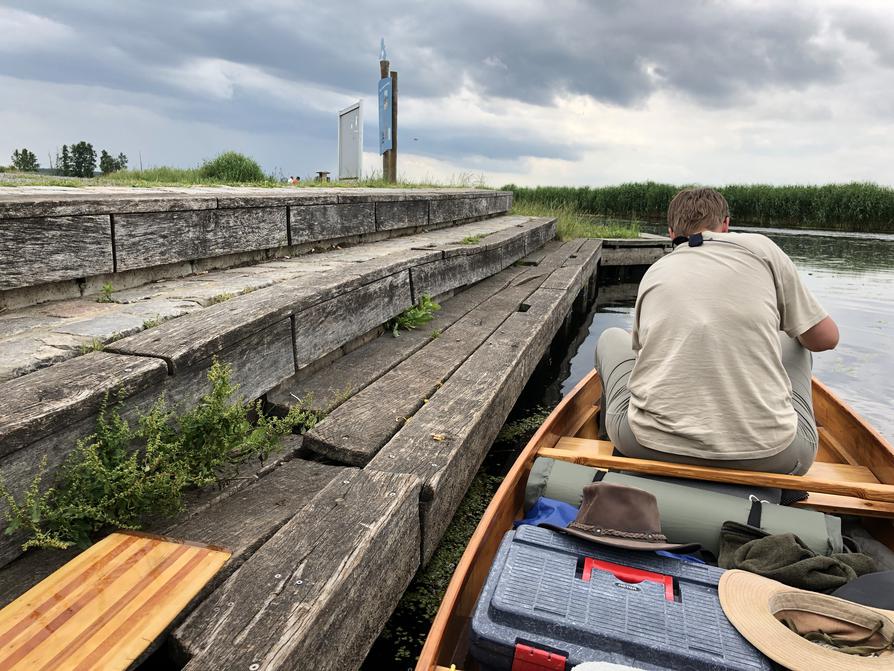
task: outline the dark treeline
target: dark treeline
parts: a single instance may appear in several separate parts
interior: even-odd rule
[[[733,224],[778,227],[813,228],[833,230],[894,233],[894,189],[869,183],[851,183],[815,186],[736,185],[717,187],[729,202]],[[652,182],[643,182],[604,187],[519,187],[510,184],[503,189],[513,191],[516,203],[534,203],[547,206],[572,208],[583,213],[635,219],[652,220],[664,219],[669,201],[683,187]]]

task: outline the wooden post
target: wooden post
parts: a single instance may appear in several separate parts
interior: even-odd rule
[[[398,180],[397,169],[397,162],[398,146],[397,139],[398,133],[397,129],[398,117],[398,111],[397,107],[398,101],[398,80],[396,71],[391,71],[390,75],[392,86],[392,105],[391,109],[392,119],[392,150],[388,152],[389,162],[389,181],[395,184]]]
[[[390,181],[390,151],[385,151],[382,155],[383,179],[386,181]],[[380,71],[381,79],[385,79],[389,76],[390,62],[387,60],[380,60]]]

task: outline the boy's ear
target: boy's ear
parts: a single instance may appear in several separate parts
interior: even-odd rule
[[[721,225],[720,232],[724,232],[725,233],[729,231],[730,223],[730,217],[726,216],[723,220]]]
[[[667,233],[668,231],[668,236],[672,239],[674,239],[675,236],[673,230],[669,227],[668,226]]]

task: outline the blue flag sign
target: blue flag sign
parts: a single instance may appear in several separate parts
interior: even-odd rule
[[[380,79],[378,86],[379,135],[379,140],[380,154],[393,149],[392,132],[392,82],[390,77]]]

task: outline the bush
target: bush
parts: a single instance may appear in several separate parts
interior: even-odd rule
[[[237,474],[238,465],[253,460],[262,460],[278,449],[280,437],[297,430],[302,432],[314,426],[321,416],[298,403],[284,418],[269,418],[262,414],[259,400],[245,405],[230,380],[230,367],[215,361],[208,374],[210,389],[194,408],[178,416],[167,406],[162,396],[134,427],[122,418],[117,408],[108,406],[107,398],[101,409],[95,433],[80,441],[60,469],[51,487],[45,489],[42,482],[46,468],[46,457],[40,465],[39,472],[19,502],[0,476],[0,498],[8,504],[6,534],[24,533],[23,550],[40,547],[64,549],[73,545],[87,546],[98,532],[111,528],[139,529],[148,519],[170,516],[182,509],[183,491],[218,484]]]
[[[26,148],[20,150],[16,149],[13,153],[11,158],[13,167],[23,172],[34,172],[38,170],[39,164],[36,155]]]
[[[207,179],[219,180],[223,182],[261,182],[265,180],[265,176],[259,164],[245,155],[236,152],[230,151],[221,154],[214,159],[204,163],[200,169],[200,176]]]

